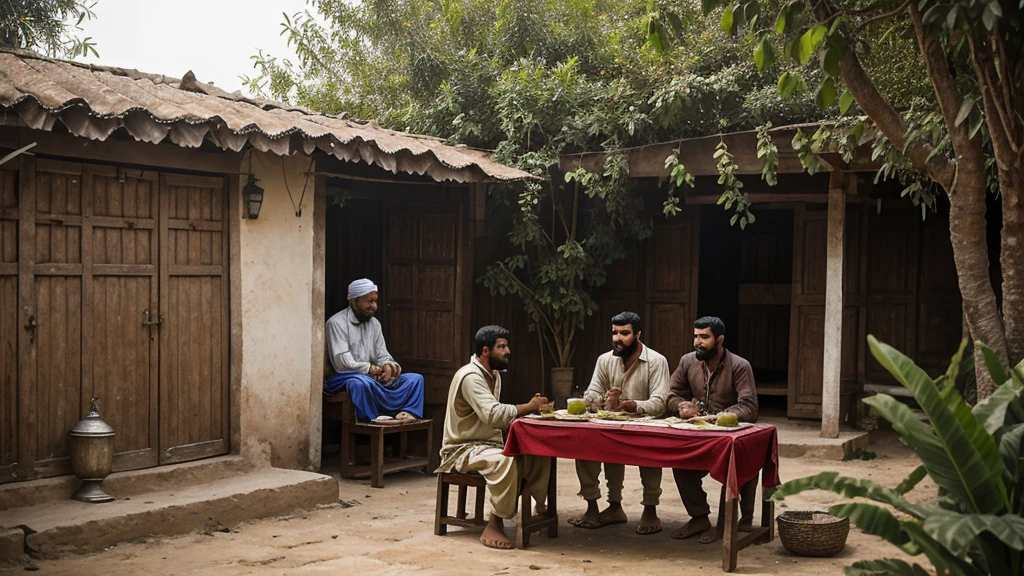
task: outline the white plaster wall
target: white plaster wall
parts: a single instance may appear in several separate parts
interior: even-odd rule
[[[311,450],[311,376],[312,316],[314,177],[304,174],[312,169],[308,157],[283,157],[255,152],[250,165],[265,191],[262,208],[257,220],[239,219],[242,335],[242,353],[240,405],[240,435],[242,456],[260,461],[269,450],[271,466],[302,469],[313,466],[311,454],[318,451],[320,439],[315,439],[315,450]],[[285,185],[285,175],[296,207],[306,187],[299,217]],[[250,164],[246,156],[239,171],[247,173]],[[239,191],[244,187],[247,178],[240,176]],[[233,200],[241,203],[240,195]]]

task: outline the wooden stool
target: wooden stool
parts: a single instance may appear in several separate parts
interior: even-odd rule
[[[446,535],[448,525],[454,525],[470,527],[487,525],[487,521],[484,517],[484,504],[486,481],[482,476],[476,473],[467,474],[453,473],[439,473],[438,478],[437,497],[436,501],[434,531],[435,535]],[[448,515],[449,486],[458,485],[458,499],[455,517]],[[467,518],[466,504],[468,487],[476,487],[474,514],[473,518]]]
[[[348,393],[344,391],[334,394],[324,395],[323,414],[325,419],[341,421],[341,478],[371,478],[371,487],[380,488],[384,487],[383,474],[405,470],[422,469],[425,474],[431,474],[437,465],[436,459],[437,455],[432,448],[432,419],[422,419],[411,423],[386,425],[369,422],[359,422],[356,417],[354,406]],[[355,437],[359,434],[370,436],[370,464],[359,465],[355,464]],[[425,454],[409,455],[408,450],[408,435],[413,432],[418,433],[425,432]],[[384,457],[384,439],[387,435],[400,434],[398,457],[386,461]]]

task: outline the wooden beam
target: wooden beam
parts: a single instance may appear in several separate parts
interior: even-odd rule
[[[827,232],[825,313],[824,326],[824,350],[822,396],[822,421],[821,436],[825,438],[835,438],[839,437],[840,414],[843,300],[844,236],[846,204],[845,200],[847,175],[843,172],[838,171],[830,173]]]
[[[724,140],[738,167],[737,174],[746,175],[760,174],[764,163],[763,159],[757,157],[757,131],[746,131],[729,134],[698,137],[648,145],[620,150],[628,156],[629,176],[633,178],[656,177],[668,177],[671,171],[665,167],[665,160],[677,147],[679,163],[684,165],[689,173],[698,176],[718,176],[717,161],[713,156],[719,143]],[[782,127],[769,132],[778,150],[777,174],[801,174],[806,172],[790,142],[796,133],[797,127]],[[824,161],[821,170],[827,172],[841,169],[846,172],[877,171],[879,165],[870,159],[870,146],[861,146],[855,153],[851,162],[845,163],[838,154],[827,154],[819,155]],[[592,172],[602,173],[606,154],[604,151],[561,155],[560,160],[560,169],[567,172],[583,167]],[[803,131],[808,135],[814,132],[815,126],[809,126]]]
[[[39,156],[82,161],[93,161],[124,166],[150,167],[213,173],[239,173],[243,153],[230,151],[210,152],[167,144],[152,144],[136,141],[122,141],[116,140],[96,141],[65,134],[59,134],[26,128],[2,128],[0,133],[6,133],[13,130],[17,132],[19,146],[34,142],[39,143],[30,152]],[[7,142],[11,137],[0,137],[0,142]]]

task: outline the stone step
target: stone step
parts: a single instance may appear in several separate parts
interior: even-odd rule
[[[148,537],[175,535],[200,530],[214,530],[230,528],[246,520],[280,515],[338,502],[338,483],[332,477],[317,473],[270,468],[257,468],[247,472],[207,481],[137,493],[108,503],[90,504],[67,499],[4,510],[1,523],[8,528],[20,527],[25,531],[25,549],[38,558],[52,558],[67,552],[83,553],[101,550],[116,543]]]
[[[102,487],[105,492],[118,498],[128,497],[147,492],[162,490],[184,485],[205,483],[250,471],[254,466],[238,455],[229,455],[166,466],[162,466],[139,470],[113,473],[103,481]],[[68,499],[82,484],[72,474],[56,477],[0,485],[0,510],[38,505]]]

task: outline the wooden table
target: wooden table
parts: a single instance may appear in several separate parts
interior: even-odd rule
[[[770,497],[779,482],[777,444],[777,432],[774,426],[754,426],[731,432],[684,430],[669,427],[627,423],[581,422],[523,418],[514,421],[509,430],[504,451],[506,456],[531,455],[552,457],[552,468],[547,516],[538,518],[529,512],[530,496],[524,482],[522,519],[517,538],[517,547],[527,547],[530,532],[547,529],[549,537],[557,537],[557,530],[550,530],[550,522],[557,522],[557,507],[555,497],[556,458],[568,458],[640,466],[708,470],[713,478],[723,483],[726,495],[724,512],[723,571],[730,572],[736,569],[738,552],[749,545],[770,542],[774,537],[774,503]],[[763,497],[760,527],[749,533],[738,533],[738,502],[740,486],[759,475],[762,479]]]

